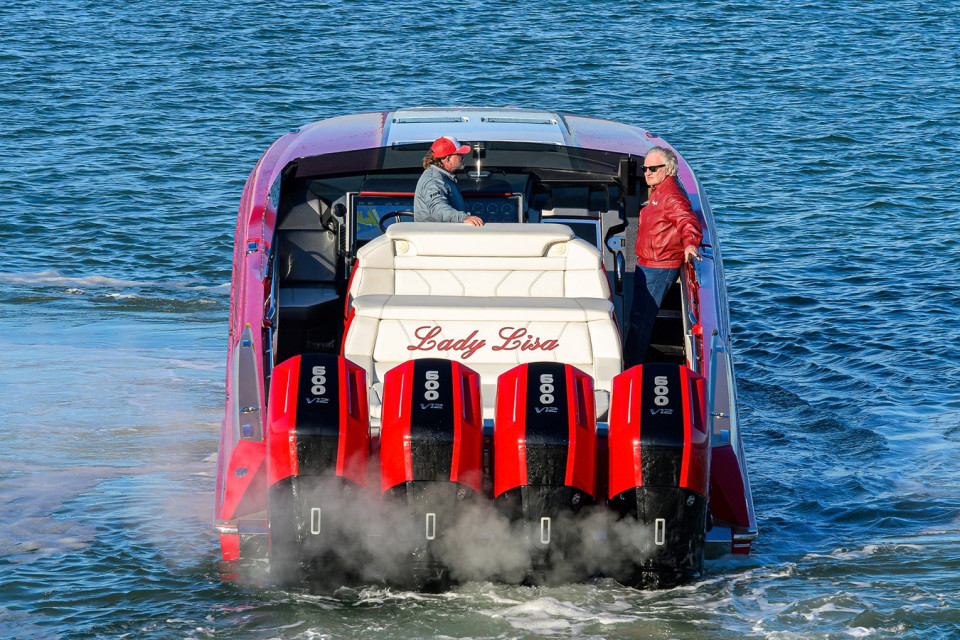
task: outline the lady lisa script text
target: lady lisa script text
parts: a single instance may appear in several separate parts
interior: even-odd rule
[[[460,357],[465,360],[473,355],[488,343],[485,339],[477,338],[478,331],[474,330],[468,336],[458,339],[435,339],[442,331],[442,326],[419,326],[414,332],[415,337],[420,340],[419,344],[406,346],[409,351],[456,351],[461,352]],[[528,333],[525,328],[503,327],[497,332],[502,343],[490,347],[494,351],[509,351],[516,350],[527,351],[536,350],[551,351],[557,348],[560,343],[556,340],[550,339],[542,341],[537,337]]]

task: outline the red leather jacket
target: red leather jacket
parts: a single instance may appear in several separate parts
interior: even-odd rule
[[[669,176],[651,190],[648,203],[641,211],[635,249],[638,264],[648,267],[673,269],[682,266],[684,259],[684,247],[691,246],[698,247],[702,237],[701,226],[687,197],[682,190],[674,176]]]

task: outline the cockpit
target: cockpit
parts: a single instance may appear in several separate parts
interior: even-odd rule
[[[412,221],[414,191],[419,175],[414,175],[411,189],[411,176],[394,177],[370,176],[364,181],[360,192],[346,194],[346,209],[356,228],[356,239],[361,243],[379,235],[388,226],[397,221]],[[525,221],[529,176],[522,175],[514,176],[512,183],[503,172],[495,175],[486,172],[475,177],[468,176],[458,180],[458,186],[464,199],[467,212],[482,219],[486,223],[521,223]]]
[[[427,144],[409,144],[391,147],[302,158],[287,167],[276,184],[278,221],[272,257],[273,297],[270,304],[277,323],[285,326],[277,345],[277,361],[303,351],[336,352],[342,334],[344,301],[348,282],[359,249],[382,234],[392,223],[412,220],[413,198]],[[458,175],[458,185],[469,214],[479,216],[485,223],[562,224],[601,252],[605,271],[612,274],[622,266],[629,196],[640,188],[635,175],[635,160],[615,153],[537,143],[487,142],[473,144],[474,152]],[[616,313],[622,317],[622,301]]]

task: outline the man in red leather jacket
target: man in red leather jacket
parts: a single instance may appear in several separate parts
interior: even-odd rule
[[[641,209],[636,244],[637,266],[634,276],[634,292],[624,358],[627,367],[644,362],[658,310],[663,299],[679,275],[683,263],[700,259],[698,247],[702,238],[701,226],[676,177],[678,165],[675,153],[668,148],[654,147],[645,156],[643,170],[646,183],[651,188],[648,204]]]

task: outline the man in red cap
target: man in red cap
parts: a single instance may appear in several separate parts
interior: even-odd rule
[[[470,145],[462,145],[457,139],[451,136],[444,136],[434,141],[429,151],[423,160],[424,171],[417,184],[414,201],[414,220],[420,222],[460,222],[474,226],[483,226],[483,221],[478,217],[470,215],[465,211],[464,202],[456,183],[455,172],[462,168],[464,155],[470,153]]]

